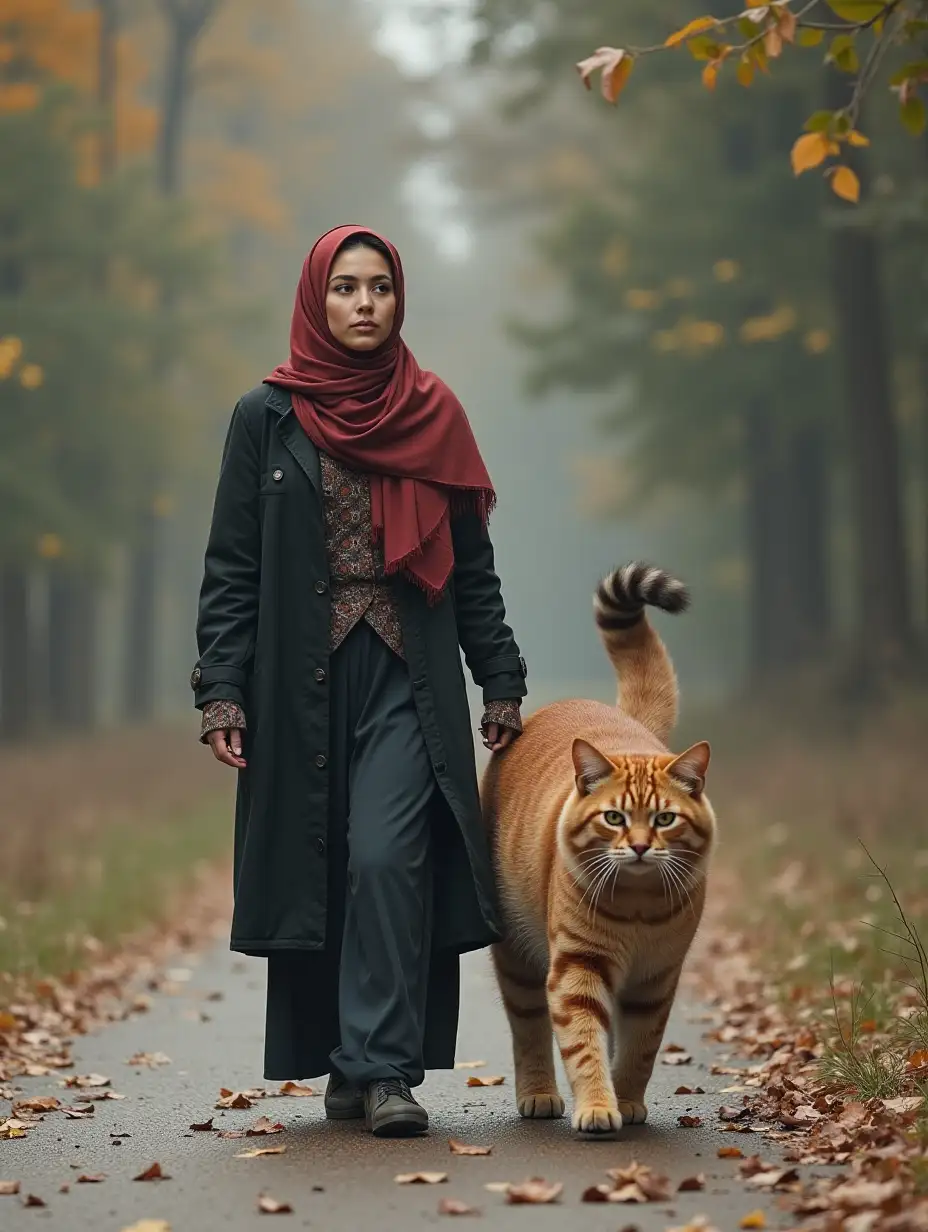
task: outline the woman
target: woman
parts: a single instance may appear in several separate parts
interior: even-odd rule
[[[443,381],[420,369],[403,341],[404,283],[400,259],[392,245],[370,231],[348,225],[324,234],[304,262],[292,322],[290,359],[236,405],[226,440],[205,563],[197,629],[199,658],[190,680],[203,715],[202,736],[220,761],[237,769],[232,950],[268,958],[265,1078],[281,1079],[330,1074],[324,1105],[331,1119],[363,1117],[378,1137],[425,1132],[429,1117],[410,1093],[428,1069],[452,1067],[457,1024],[459,955],[497,939],[498,921],[487,839],[481,824],[473,747],[460,650],[484,697],[483,742],[496,754],[520,732],[519,702],[525,694],[525,665],[508,626],[486,525],[495,495],[461,405]]]

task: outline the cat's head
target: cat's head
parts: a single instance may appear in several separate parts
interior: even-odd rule
[[[649,876],[664,883],[668,893],[675,884],[681,891],[694,885],[704,875],[715,832],[715,816],[704,791],[711,750],[706,742],[697,743],[678,756],[630,754],[607,757],[587,741],[575,739],[572,752],[576,786],[562,816],[560,840],[565,855],[583,880],[595,885],[602,878]]]

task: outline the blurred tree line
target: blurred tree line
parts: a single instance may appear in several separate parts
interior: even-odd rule
[[[358,74],[374,62],[343,4],[275,0],[0,0],[0,740],[93,726],[100,719],[108,679],[107,718],[146,722],[187,680],[206,515],[230,405],[282,356],[298,269],[309,236],[339,220],[344,198],[338,176],[324,170],[340,122],[351,126],[371,100],[361,87],[348,102],[339,59],[347,49]],[[373,173],[391,156],[385,124]],[[385,71],[381,85],[387,98],[399,85]]]
[[[746,92],[729,74],[707,95],[685,51],[655,58],[626,86],[618,113],[583,96],[572,66],[599,45],[661,45],[670,32],[706,12],[701,3],[629,0],[619,13],[608,0],[479,0],[474,65],[505,79],[499,105],[509,124],[493,134],[468,133],[464,161],[472,183],[536,220],[539,253],[555,283],[557,309],[524,317],[511,326],[529,355],[529,386],[537,394],[557,387],[604,394],[603,435],[616,443],[582,467],[584,498],[610,517],[663,517],[677,542],[698,545],[699,559],[679,563],[717,612],[735,603],[749,684],[770,685],[794,669],[833,666],[843,687],[865,690],[885,677],[910,677],[925,661],[928,578],[928,141],[900,130],[896,98],[870,98],[857,125],[874,141],[849,153],[863,186],[861,205],[847,206],[814,176],[791,177],[789,153],[810,111],[847,104],[855,76],[802,54],[788,58]],[[716,17],[739,11],[723,4]]]

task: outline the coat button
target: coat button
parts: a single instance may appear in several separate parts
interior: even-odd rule
[[[320,579],[316,581],[315,585],[315,589],[316,593],[321,595],[325,594],[328,588],[326,582]]]
[[[318,754],[315,758],[315,765],[320,769],[324,769],[327,764],[327,757],[323,754]]]
[[[275,482],[279,482],[283,480],[284,474],[283,470],[277,467],[272,473],[272,477]]]
[[[201,670],[198,665],[192,671],[190,679],[190,684],[192,689],[196,690],[201,680]]]
[[[317,838],[315,843],[317,851],[321,854],[325,853],[326,846],[325,841],[321,838]]]
[[[326,674],[325,670],[321,668],[317,668],[314,672],[314,677],[316,681],[320,683],[324,683],[326,679]]]
[[[434,765],[434,769],[437,774],[443,774],[446,770],[446,763],[443,761],[437,761]]]

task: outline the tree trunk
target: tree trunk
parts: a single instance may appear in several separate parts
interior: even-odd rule
[[[9,564],[0,568],[0,736],[5,741],[21,739],[29,734],[32,724],[33,696],[31,690],[28,574],[24,568]]]
[[[829,577],[829,497],[828,444],[825,429],[817,424],[806,424],[791,431],[786,442],[784,470],[784,497],[779,511],[784,520],[784,542],[786,554],[784,581],[788,587],[790,614],[790,659],[798,667],[819,660],[827,647],[831,630],[831,611]]]
[[[97,716],[98,646],[98,594],[96,584],[72,568],[64,566],[52,570],[49,576],[48,609],[48,701],[52,725],[67,730],[88,730],[95,724]]]
[[[786,597],[782,574],[784,527],[776,435],[769,405],[765,397],[757,397],[744,415],[745,478],[747,491],[746,526],[746,548],[750,573],[750,588],[748,606],[749,632],[749,676],[752,685],[759,686],[783,665],[788,634],[784,624]]]
[[[863,678],[885,670],[905,671],[912,640],[910,596],[900,481],[898,432],[892,402],[888,344],[878,240],[872,229],[851,214],[832,230],[832,285],[845,394],[844,399],[854,515],[858,631],[856,653]],[[829,90],[838,107],[846,101],[847,82],[830,73]],[[849,151],[864,185],[866,162],[859,151]]]

